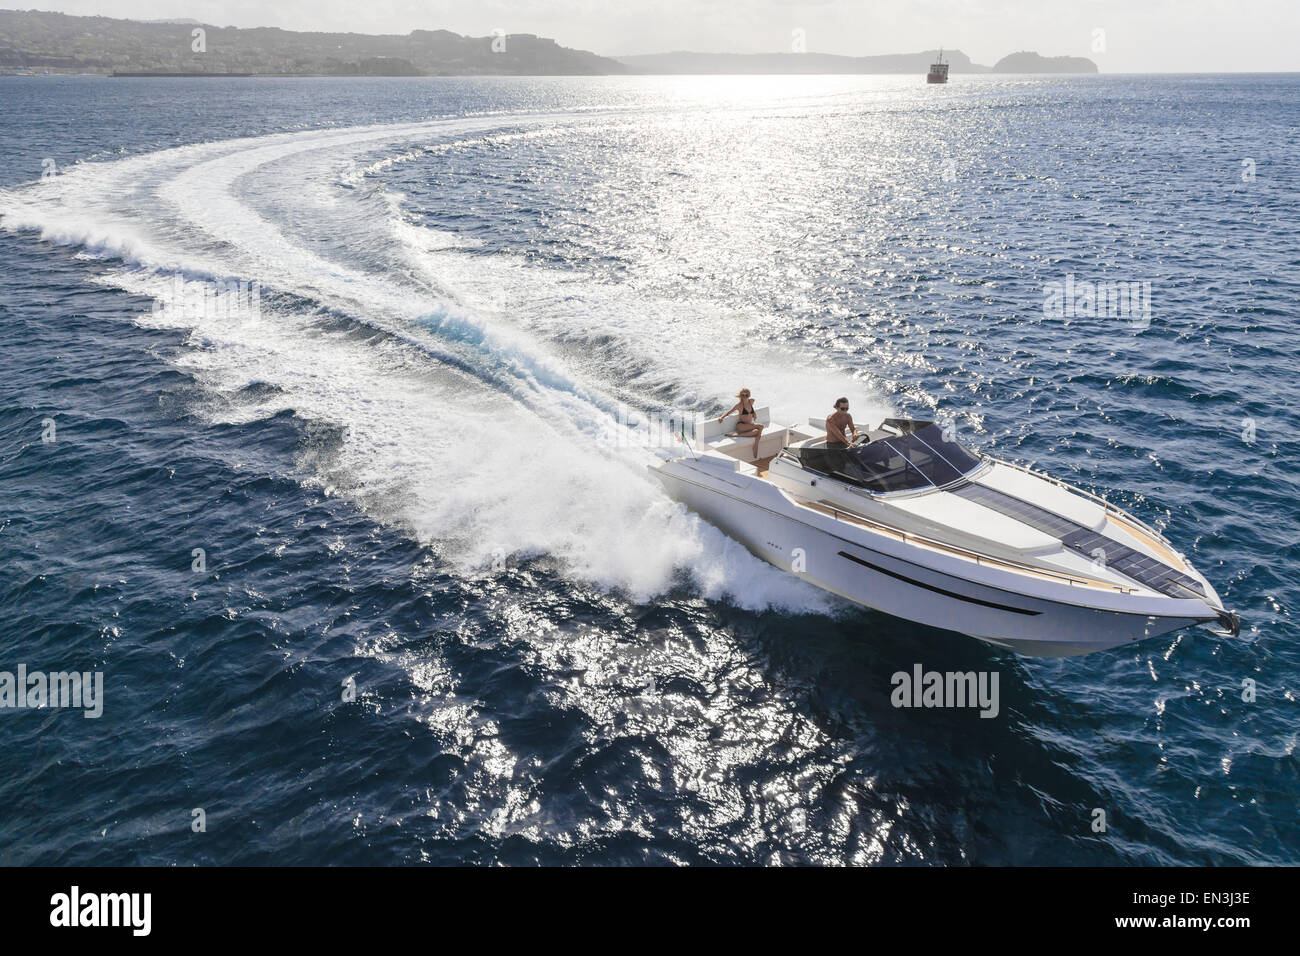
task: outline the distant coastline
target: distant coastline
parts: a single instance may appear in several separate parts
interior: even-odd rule
[[[369,76],[373,77],[507,75],[851,74],[924,75],[937,51],[857,57],[815,53],[718,54],[686,52],[610,57],[562,46],[554,40],[530,34],[499,34],[472,38],[443,30],[417,30],[405,35],[295,32],[273,28],[224,28],[187,20],[143,21],[0,9],[0,75],[87,74],[128,77]],[[1035,53],[1013,53],[992,67],[976,64],[960,50],[944,51],[953,75],[999,73],[1097,73],[1097,65],[1084,57],[1042,57]]]
[[[619,61],[633,73],[643,75],[905,75],[924,75],[939,52],[935,49],[913,53],[864,56],[851,56],[815,53],[782,53],[720,54],[683,51],[618,57]],[[953,74],[979,74],[991,72],[992,68],[974,63],[960,49],[943,52]]]
[[[190,72],[139,72],[115,71],[108,75],[112,77],[130,78],[153,77],[180,78],[191,78],[195,77],[204,78],[247,77],[254,76],[249,73]]]
[[[469,37],[443,30],[416,30],[406,35],[295,32],[273,28],[244,29],[174,21],[153,22],[30,11],[0,10],[0,73],[63,73],[167,76],[258,75],[299,76],[572,75],[608,75],[628,72],[618,61],[562,46],[552,39],[526,34]]]

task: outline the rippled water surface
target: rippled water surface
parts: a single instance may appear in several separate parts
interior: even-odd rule
[[[0,79],[0,669],[102,670],[104,716],[49,709],[0,712],[0,863],[1300,863],[1297,673],[1297,345],[1300,77],[1202,77],[959,78],[939,89],[908,78],[221,80]],[[860,420],[886,411],[951,419],[966,444],[1035,466],[1109,498],[1165,531],[1243,617],[1238,640],[1195,630],[1080,659],[1034,661],[848,605],[770,568],[666,498],[648,475],[645,415],[717,415],[742,384],[781,418],[801,421],[847,393]],[[1001,713],[893,709],[890,676],[913,667],[998,673]],[[1055,316],[1044,308],[1046,287],[1076,281],[1150,283],[1149,316]],[[226,278],[257,284],[256,308],[218,308],[203,292]]]

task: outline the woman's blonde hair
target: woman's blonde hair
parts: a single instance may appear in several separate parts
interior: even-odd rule
[[[747,388],[743,387],[737,394],[737,398],[749,397],[751,391]]]

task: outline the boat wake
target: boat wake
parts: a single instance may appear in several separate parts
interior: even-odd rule
[[[327,424],[337,446],[304,454],[298,465],[304,479],[354,500],[379,520],[403,526],[460,572],[470,574],[525,558],[545,557],[568,576],[643,601],[684,584],[703,597],[728,599],[746,608],[825,612],[833,600],[767,565],[663,495],[644,467],[661,458],[646,435],[645,416],[704,414],[740,383],[761,385],[764,398],[783,414],[806,415],[806,396],[842,392],[864,398],[861,384],[844,374],[819,372],[810,359],[710,332],[711,305],[650,301],[637,293],[421,226],[404,213],[402,197],[380,184],[384,171],[401,162],[487,141],[562,133],[618,119],[605,114],[551,114],[484,116],[405,124],[306,131],[190,145],[113,161],[80,164],[57,176],[0,194],[0,225],[9,230],[38,230],[42,238],[107,262],[96,279],[156,302],[134,319],[142,325],[183,330],[190,346],[177,359],[214,397],[196,412],[214,422],[250,421],[289,410],[305,420]],[[213,308],[213,283],[245,283],[241,308]]]

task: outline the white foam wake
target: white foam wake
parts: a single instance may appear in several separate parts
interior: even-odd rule
[[[744,381],[778,406],[796,409],[812,387],[856,391],[852,379],[834,380],[757,344],[742,351],[713,342],[705,323],[680,319],[671,306],[503,256],[469,256],[459,243],[409,223],[395,202],[380,216],[356,186],[356,171],[419,146],[508,129],[556,127],[595,118],[553,114],[491,117],[295,133],[182,147],[111,162],[83,164],[56,178],[0,194],[0,221],[8,229],[38,229],[44,238],[123,260],[103,281],[157,299],[164,308],[139,320],[184,328],[201,345],[179,359],[216,393],[233,395],[250,383],[270,384],[255,403],[213,402],[214,419],[272,414],[283,409],[336,426],[338,446],[303,460],[315,480],[349,495],[379,518],[408,528],[466,574],[525,556],[545,556],[574,578],[645,600],[687,579],[705,597],[728,595],[743,606],[825,610],[831,599],[762,563],[665,497],[643,467],[655,457],[614,428],[620,401],[653,407],[638,398],[639,380],[578,359],[560,344],[596,334],[613,338],[657,392],[669,384],[690,404]],[[262,284],[261,314],[227,315],[196,308],[169,274],[195,282],[207,277],[232,277]],[[382,335],[360,336],[336,316],[376,328]]]

